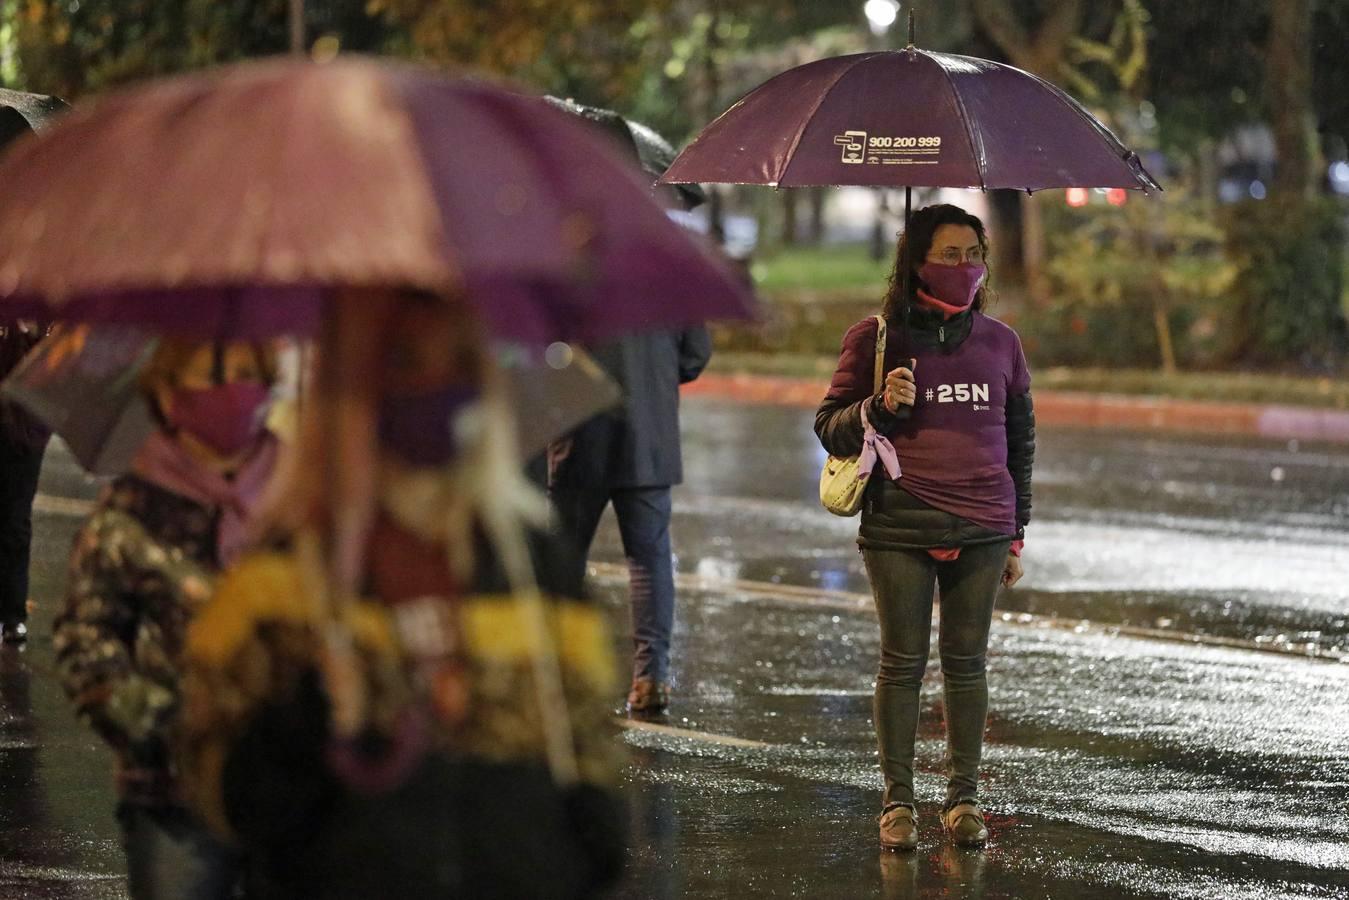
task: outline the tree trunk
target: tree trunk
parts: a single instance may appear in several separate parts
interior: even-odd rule
[[[1040,205],[1042,198],[1028,194],[1021,195],[1022,213],[1022,261],[1031,308],[1044,309],[1051,300],[1046,268],[1047,251],[1043,217]]]
[[[1270,29],[1266,53],[1265,79],[1271,122],[1277,152],[1277,165],[1274,181],[1274,194],[1277,199],[1295,201],[1316,196],[1322,168],[1312,97],[1312,32],[1314,0],[1270,0]]]
[[[813,187],[809,189],[810,207],[810,223],[808,235],[808,241],[811,246],[818,246],[823,243],[825,226],[824,221],[824,216],[826,197],[826,189],[822,187]]]
[[[1157,335],[1161,363],[1163,372],[1169,375],[1175,374],[1178,368],[1166,302],[1159,293],[1154,299],[1153,313],[1155,330]]]
[[[796,246],[799,242],[798,217],[798,195],[796,189],[788,188],[779,189],[782,204],[783,224],[781,241],[783,246],[790,247]]]
[[[974,14],[978,25],[1014,65],[1050,81],[1056,80],[1064,61],[1069,42],[1080,33],[1085,12],[1084,0],[1056,0],[1042,5],[1044,12],[1036,29],[1028,29],[1016,13],[1015,5],[1003,0],[974,0]],[[1045,272],[1046,242],[1042,215],[1035,199],[1026,194],[1021,199],[1021,259],[1031,306],[1043,308],[1049,301],[1049,288]]]
[[[877,203],[877,207],[873,224],[871,244],[871,258],[875,261],[880,262],[888,256],[889,246],[886,236],[888,214],[887,191],[883,188],[878,188],[874,191]]]
[[[305,16],[305,0],[290,0],[289,7],[289,20],[290,50],[292,54],[303,55],[306,49],[304,20]]]
[[[721,81],[717,58],[720,46],[718,30],[720,21],[720,0],[707,0],[705,10],[710,19],[707,32],[704,66],[705,89],[704,100],[705,105],[703,121],[711,122],[719,113],[719,99],[721,91]],[[721,194],[714,186],[708,189],[709,200],[708,207],[710,233],[719,246],[723,246],[725,237],[724,208]]]

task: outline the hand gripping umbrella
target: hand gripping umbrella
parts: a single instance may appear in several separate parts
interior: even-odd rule
[[[658,181],[665,183],[702,182],[775,186],[858,185],[905,188],[905,225],[909,220],[912,187],[1037,190],[1064,187],[1111,187],[1152,191],[1161,189],[1136,156],[1082,106],[1053,84],[1016,68],[978,58],[922,50],[913,46],[913,14],[909,15],[910,45],[903,50],[863,53],[820,60],[785,71],[751,91],[700,132]]]

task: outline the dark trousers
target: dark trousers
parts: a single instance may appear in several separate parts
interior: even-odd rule
[[[45,442],[37,447],[15,441],[0,432],[0,623],[11,624],[25,621],[27,616],[31,538],[32,534],[31,513],[45,449]]]
[[[670,488],[665,486],[619,489],[553,488],[552,497],[563,526],[579,547],[578,562],[583,570],[590,546],[605,508],[612,502],[617,518],[629,570],[633,644],[634,650],[633,677],[669,681],[669,658],[674,621],[675,599],[670,531],[672,505]]]
[[[935,585],[940,587],[939,643],[947,734],[947,807],[975,798],[988,703],[985,660],[994,605],[1011,542],[998,543],[965,547],[956,561],[939,562],[923,551],[864,551],[863,555],[875,599],[881,628],[881,654],[874,701],[874,716],[885,783],[884,804],[914,804],[914,754],[920,714],[920,690],[928,659]]]

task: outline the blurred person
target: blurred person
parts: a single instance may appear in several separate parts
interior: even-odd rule
[[[188,637],[183,734],[179,757],[195,805],[216,830],[257,859],[270,896],[304,898],[577,898],[593,896],[616,877],[623,852],[617,750],[605,700],[613,685],[614,661],[602,611],[582,598],[580,582],[546,533],[547,499],[528,483],[517,461],[513,412],[476,320],[459,301],[417,293],[355,291],[337,296],[318,349],[315,387],[302,406],[298,443],[270,502],[265,543],[228,573]]]
[[[613,504],[629,569],[633,654],[632,679],[626,705],[637,716],[661,716],[670,703],[670,657],[675,615],[675,587],[670,532],[671,488],[683,479],[679,414],[679,386],[697,379],[711,358],[711,339],[705,327],[677,331],[642,333],[586,348],[623,390],[623,405],[593,418],[552,448],[549,491],[565,531],[578,543],[577,576],[583,578],[589,550],[605,508]]]
[[[27,641],[27,625],[30,559],[32,532],[31,515],[44,455],[51,434],[39,421],[13,402],[0,399],[0,640],[11,645]],[[10,319],[0,323],[0,380],[6,377],[46,334],[47,328],[34,322]]]
[[[915,212],[898,246],[883,313],[887,326],[883,390],[873,393],[873,371],[879,323],[871,316],[847,331],[833,381],[816,414],[815,430],[827,452],[841,456],[857,455],[869,428],[892,445],[893,458],[866,486],[858,538],[882,628],[874,713],[885,785],[880,826],[881,845],[890,850],[912,850],[918,841],[913,772],[920,689],[928,658],[934,586],[940,586],[940,651],[947,736],[947,787],[940,820],[958,845],[980,845],[988,838],[977,790],[988,702],[985,659],[995,599],[1000,585],[1013,586],[1023,575],[1019,556],[1030,513],[1035,430],[1029,372],[1019,339],[1011,328],[986,315],[988,237],[981,221],[955,205],[934,205]],[[908,296],[904,296],[903,262],[912,259]]]
[[[93,514],[75,539],[65,606],[55,622],[55,653],[63,684],[79,713],[117,753],[118,812],[127,859],[129,890],[133,900],[233,897],[240,884],[244,866],[238,852],[213,837],[185,807],[180,783],[169,755],[180,709],[180,658],[188,625],[208,599],[217,573],[240,553],[258,501],[277,461],[278,441],[264,427],[276,362],[269,347],[247,343],[200,343],[166,339],[140,375],[140,386],[159,424],[134,458],[131,471],[107,485]]]

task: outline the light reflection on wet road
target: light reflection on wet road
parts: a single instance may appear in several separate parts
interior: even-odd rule
[[[698,400],[685,405],[687,486],[677,493],[675,531],[681,573],[763,583],[752,589],[706,587],[681,590],[674,725],[763,742],[766,748],[724,746],[687,737],[630,730],[635,847],[621,898],[732,897],[1215,897],[1349,897],[1349,665],[1294,656],[997,622],[991,640],[992,699],[985,790],[993,840],[984,852],[954,850],[941,839],[934,814],[941,787],[940,683],[934,658],[924,692],[919,748],[920,850],[908,857],[877,851],[874,822],[880,784],[870,724],[870,695],[878,643],[873,613],[852,600],[815,603],[810,590],[866,591],[853,541],[855,523],[819,511],[814,497],[819,453],[807,414]],[[1026,581],[1000,603],[1003,610],[1197,633],[1295,650],[1349,651],[1349,528],[1349,455],[1332,448],[1045,431],[1037,471],[1036,520],[1028,537]],[[48,627],[76,509],[48,500],[39,517],[34,593],[40,602],[33,646],[0,660],[4,709],[0,719],[0,897],[123,897],[106,754],[76,724],[51,677]],[[60,456],[44,472],[44,492],[54,497],[88,497],[89,487]],[[624,621],[623,586],[603,565],[595,587]],[[596,548],[598,561],[620,561],[616,531],[607,521]]]
[[[938,663],[930,663],[918,754],[922,844],[912,858],[877,851],[874,820],[881,785],[869,720],[878,637],[872,611],[838,599],[816,610],[796,590],[788,603],[773,600],[773,583],[862,592],[868,589],[852,542],[857,524],[820,511],[814,498],[820,453],[806,414],[704,401],[686,405],[688,485],[677,493],[675,532],[681,572],[708,580],[764,582],[763,589],[682,591],[676,724],[769,742],[771,751],[736,752],[640,736],[635,773],[643,834],[625,897],[1349,897],[1349,665],[1280,654],[995,623],[990,663],[993,678],[985,793],[994,840],[983,854],[955,850],[942,840],[936,823],[943,753]],[[1349,650],[1349,454],[1325,448],[1055,431],[1043,433],[1023,586],[1004,596],[999,608],[1216,637],[1293,650]],[[620,561],[616,530],[607,523],[597,559]],[[622,582],[603,576],[599,589],[621,608]]]

